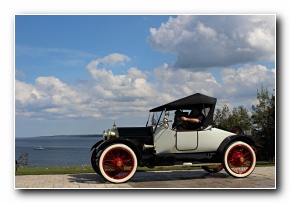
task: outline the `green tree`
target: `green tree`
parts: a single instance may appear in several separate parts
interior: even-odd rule
[[[260,91],[258,90],[257,89],[257,94],[258,104],[256,105],[252,105],[253,114],[252,115],[253,127],[253,131],[252,129],[255,138],[263,147],[259,154],[262,159],[271,159],[275,157],[275,97],[273,94],[270,98],[267,88],[264,88],[262,84]]]
[[[229,128],[227,120],[229,115],[229,109],[227,105],[224,105],[222,109],[222,110],[218,108],[215,113],[214,118],[215,116],[214,122],[214,126],[216,126],[218,128],[226,130]]]
[[[221,109],[217,109],[215,113],[215,117],[214,124],[217,128],[223,129],[229,131],[231,131],[234,126],[239,126],[243,128],[245,130],[251,130],[251,118],[247,109],[242,106],[236,107],[233,108],[232,112],[230,112],[228,106],[226,105],[224,105],[222,111]]]
[[[252,126],[251,121],[251,116],[249,114],[248,110],[243,106],[236,107],[234,107],[231,114],[229,115],[228,122],[229,122],[231,126],[239,126],[243,128],[244,130],[249,131],[250,131]]]
[[[26,167],[29,166],[29,159],[28,161],[29,157],[29,155],[26,151],[25,153],[21,154],[16,162],[17,164],[15,165],[20,166]]]

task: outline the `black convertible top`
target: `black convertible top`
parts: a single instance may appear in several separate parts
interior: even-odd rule
[[[150,112],[154,112],[163,111],[165,108],[168,112],[169,110],[186,109],[192,109],[193,106],[198,105],[205,108],[211,107],[216,104],[217,99],[212,97],[211,97],[198,93],[191,95],[175,101],[169,103],[152,109],[151,108]]]
[[[157,112],[162,111],[166,109],[166,111],[181,109],[187,110],[191,110],[193,106],[199,105],[202,109],[209,108],[209,111],[204,122],[203,126],[207,126],[213,122],[213,116],[215,107],[217,100],[216,98],[207,96],[199,93],[194,94],[177,100],[163,105],[152,109],[151,108],[150,112]]]

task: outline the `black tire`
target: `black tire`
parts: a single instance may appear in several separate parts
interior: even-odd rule
[[[109,146],[104,150],[102,152],[100,156],[99,162],[99,166],[100,174],[107,180],[113,183],[122,183],[127,181],[133,177],[137,169],[138,164],[137,159],[137,158],[134,152],[131,148],[124,144],[117,143]]]
[[[91,156],[91,164],[94,171],[98,174],[100,174],[100,172],[98,164],[98,160],[96,156],[97,154],[96,149],[94,149]]]
[[[217,173],[221,171],[222,169],[223,171],[223,165],[221,164],[219,165],[213,165],[205,166],[201,166],[204,170],[210,173]]]
[[[223,164],[225,171],[230,175],[237,178],[243,178],[249,176],[253,171],[256,165],[256,155],[254,151],[251,146],[246,143],[242,141],[237,141],[230,144],[229,145],[224,153]]]

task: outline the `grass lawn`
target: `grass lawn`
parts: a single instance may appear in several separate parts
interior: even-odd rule
[[[18,167],[16,171],[15,170],[15,175],[40,175],[59,174],[70,174],[91,173],[95,173],[95,172],[91,166],[68,166],[64,167]],[[201,167],[189,166],[158,166],[154,168],[140,167],[137,168],[137,171],[142,171],[173,170],[190,170],[201,169]],[[275,163],[269,162],[257,162],[256,167],[265,166],[275,166]]]

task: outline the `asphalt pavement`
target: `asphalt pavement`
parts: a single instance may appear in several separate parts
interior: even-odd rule
[[[209,173],[203,170],[187,170],[165,171],[136,172],[136,173],[128,182],[119,184],[114,184],[107,181],[99,175],[94,173],[84,174],[47,175],[35,175],[15,176],[15,189],[133,189],[187,189],[234,189],[232,188],[241,189],[276,189],[277,185],[276,176],[276,168],[272,166],[270,167],[256,167],[252,174],[245,178],[234,178],[229,175],[223,170],[218,173]]]

